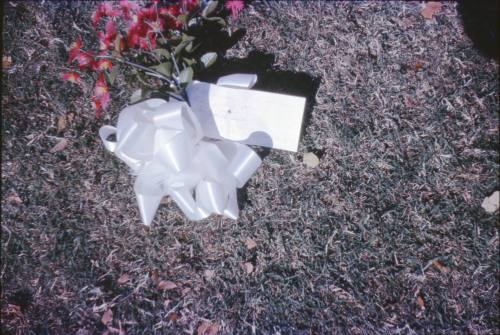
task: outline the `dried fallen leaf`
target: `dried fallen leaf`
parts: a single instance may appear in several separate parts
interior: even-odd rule
[[[152,280],[154,284],[155,285],[157,286],[159,282],[159,274],[157,269],[154,270],[150,272],[152,273],[150,275]]]
[[[441,261],[437,260],[434,260],[432,264],[440,271],[443,273],[449,273],[450,271],[450,269],[444,265]]]
[[[200,335],[205,335],[208,333],[206,333],[211,324],[209,321],[203,321],[200,325],[197,330],[197,334]]]
[[[117,283],[121,285],[127,283],[129,279],[129,275],[125,273],[125,274],[122,275],[118,278]]]
[[[191,292],[191,288],[187,287],[181,290],[181,294],[183,297],[190,293]]]
[[[303,155],[303,163],[307,165],[306,166],[313,168],[319,165],[320,161],[318,157],[313,153],[312,152],[308,152]]]
[[[157,289],[166,290],[171,290],[177,288],[177,286],[174,282],[170,281],[163,281],[163,280],[159,282],[157,286],[159,288]]]
[[[425,304],[423,298],[419,295],[418,295],[416,300],[417,304],[421,309],[425,309]]]
[[[173,312],[174,313],[170,313],[167,317],[168,320],[171,321],[175,321],[179,318],[178,317],[177,313]]]
[[[499,191],[495,191],[491,196],[485,198],[481,205],[481,206],[486,212],[491,213],[492,213],[498,210],[500,205],[500,193]]]
[[[102,316],[101,321],[104,325],[108,325],[113,319],[113,313],[111,309],[107,309]]]
[[[205,278],[208,280],[212,279],[215,275],[215,271],[214,270],[210,270],[208,269],[204,271]]]
[[[22,199],[19,196],[16,191],[12,191],[7,198],[7,202],[9,202],[11,204],[20,204],[22,203]]]
[[[437,13],[441,8],[443,3],[439,2],[430,1],[425,4],[423,10],[422,8],[421,14],[424,18],[428,19],[432,19],[433,15]]]
[[[72,112],[71,112],[67,114],[67,119],[68,123],[71,123],[73,121],[75,114]]]
[[[212,323],[208,330],[207,335],[215,335],[219,332],[219,328],[220,328],[218,324],[216,323]]]
[[[383,160],[381,159],[375,161],[375,165],[379,168],[383,170],[388,171],[394,170],[394,167]]]
[[[2,59],[2,67],[3,69],[7,69],[11,67],[12,61],[11,56],[3,56]]]
[[[247,238],[245,242],[245,244],[248,250],[252,250],[252,249],[256,248],[257,244],[256,243],[253,239],[249,238]]]
[[[122,330],[119,329],[114,327],[108,326],[107,329],[110,333],[114,333],[122,335],[123,334],[124,334]]]
[[[248,262],[246,262],[245,264],[244,262],[244,267],[246,272],[249,274],[253,272],[254,271],[254,267],[252,263]]]
[[[208,321],[203,321],[199,327],[198,326],[197,333],[199,335],[216,335],[219,331],[220,326],[216,323],[212,323]]]
[[[63,116],[59,116],[57,123],[57,130],[58,132],[62,132],[66,129],[67,123],[67,119],[66,115],[61,115]]]
[[[64,138],[63,138],[55,145],[48,151],[51,153],[55,153],[64,150],[68,144],[68,140]]]
[[[417,71],[418,71],[423,68],[424,64],[422,62],[418,61],[417,60],[414,64],[414,70]]]

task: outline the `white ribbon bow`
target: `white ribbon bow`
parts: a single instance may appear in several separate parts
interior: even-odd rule
[[[117,127],[104,126],[99,130],[99,134],[106,148],[126,163],[137,176],[134,187],[142,220],[145,225],[150,225],[162,198],[167,195],[171,197],[187,217],[192,220],[201,220],[213,213],[220,214],[232,219],[237,219],[239,210],[237,202],[236,188],[241,188],[261,164],[261,159],[253,150],[243,144],[225,140],[213,140],[204,138],[201,125],[189,106],[184,102],[150,99],[126,108],[119,115]],[[249,88],[256,82],[256,75],[233,75],[220,78],[218,84]],[[108,136],[116,134],[116,141],[107,141]]]

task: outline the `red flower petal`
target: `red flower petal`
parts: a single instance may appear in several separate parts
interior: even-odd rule
[[[102,12],[98,9],[94,11],[91,17],[91,21],[94,28],[96,27],[99,22],[100,19],[102,15]]]
[[[121,15],[121,11],[118,9],[114,9],[112,3],[110,2],[103,2],[105,3],[101,3],[98,7],[93,13],[91,18],[93,27],[95,28],[99,22],[100,18],[103,17],[117,16]]]
[[[77,61],[79,68],[91,67],[91,66],[94,61],[93,55],[90,53],[80,50],[78,50],[74,59]]]
[[[97,67],[96,65],[97,70],[101,71],[106,70],[111,70],[112,68],[112,61],[109,59],[102,59],[102,58],[97,61]]]
[[[101,106],[103,109],[106,109],[108,105],[110,100],[110,96],[109,92],[107,92],[100,96],[100,100]]]
[[[139,21],[145,20],[144,19],[153,21],[157,19],[157,11],[155,7],[148,7],[146,8],[141,8],[138,14]]]
[[[106,35],[109,39],[112,39],[117,36],[115,35],[117,34],[115,26],[112,20],[108,20],[106,23],[105,27],[105,31]]]
[[[158,13],[161,15],[166,16],[170,15],[173,16],[178,16],[180,13],[180,7],[178,4],[174,4],[167,7],[163,7],[158,9]]]
[[[155,49],[156,47],[156,35],[154,34],[150,34],[149,37],[149,42],[151,46],[152,49]]]
[[[139,46],[141,49],[148,50],[150,49],[150,45],[149,44],[148,39],[144,38],[140,38],[139,41]]]
[[[105,2],[100,5],[100,8],[104,16],[119,16],[121,13],[122,12],[118,9],[113,8],[113,4],[110,2]]]
[[[94,94],[96,97],[100,97],[104,95],[109,93],[108,87],[103,73],[99,73],[98,79],[96,80],[94,88]]]
[[[98,98],[94,96],[92,99],[91,104],[95,111],[96,117],[100,117],[101,113],[101,110],[102,106],[101,102]]]
[[[98,32],[97,34],[99,42],[99,50],[103,51],[108,49],[110,44],[110,40],[108,39],[106,34],[101,32]]]
[[[226,4],[225,5],[226,9],[230,10],[231,14],[233,18],[236,18],[238,14],[244,7],[244,1],[242,0],[227,0]]]
[[[73,49],[80,49],[82,46],[82,42],[80,37],[76,37],[78,38],[73,42],[72,42],[70,46],[70,50]]]
[[[177,29],[181,27],[182,27],[182,22],[179,20],[175,18],[171,17],[167,17],[166,20],[166,27],[169,29]]]
[[[137,31],[137,24],[134,23],[130,25],[127,32],[127,44],[129,48],[134,48],[137,44],[139,39],[139,35]]]
[[[82,46],[82,42],[79,36],[74,42],[72,42],[69,48],[68,55],[68,63],[71,63],[75,58],[80,50]]]
[[[61,76],[61,80],[67,81],[71,82],[75,84],[81,84],[80,78],[80,74],[79,74],[75,72],[69,72],[67,73],[61,73],[60,78]]]

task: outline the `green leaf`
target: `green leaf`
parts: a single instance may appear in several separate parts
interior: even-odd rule
[[[141,100],[142,96],[142,89],[137,89],[139,90],[134,91],[130,98],[130,103],[133,104]]]
[[[179,80],[181,84],[186,84],[192,81],[193,75],[193,69],[190,67],[185,67],[181,72],[179,76]]]
[[[190,66],[196,63],[196,60],[191,58],[187,58],[186,57],[182,58],[183,62],[187,64],[187,66]]]
[[[111,85],[113,85],[114,81],[115,81],[116,77],[119,72],[120,67],[119,64],[117,64],[113,66],[111,71],[108,76],[108,79]]]
[[[162,45],[166,45],[169,41],[168,39],[161,37],[157,39],[158,44]]]
[[[210,0],[212,1],[209,1],[205,8],[203,9],[202,14],[203,17],[206,17],[213,13],[216,9],[218,5],[218,1],[214,0]]]
[[[171,75],[172,65],[170,62],[166,62],[152,67],[153,68],[157,71],[163,74],[168,77]]]
[[[176,47],[174,51],[175,56],[176,55],[179,55],[191,41],[186,39],[187,40],[184,40],[180,43]]]
[[[192,41],[196,38],[195,37],[188,35],[184,33],[182,35],[182,41]]]
[[[186,51],[190,53],[193,51],[193,42],[191,42],[193,41],[189,42],[185,48]]]
[[[213,52],[208,52],[210,53],[207,53],[202,56],[201,56],[200,60],[205,68],[207,68],[214,64],[217,59],[217,53]]]
[[[158,48],[153,50],[154,53],[161,57],[162,56],[166,58],[166,59],[170,59],[170,54],[166,49],[160,48]]]
[[[188,17],[188,15],[185,14],[177,16],[177,18],[183,25],[187,23],[186,22]]]

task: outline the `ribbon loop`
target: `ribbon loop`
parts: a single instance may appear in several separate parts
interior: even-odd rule
[[[116,128],[111,126],[104,126],[98,131],[106,148],[126,163],[137,176],[134,186],[142,221],[146,225],[150,225],[163,197],[169,195],[189,220],[201,220],[213,213],[220,214],[232,219],[238,219],[238,210],[236,187],[242,187],[262,162],[256,153],[245,145],[229,141],[204,139],[201,124],[187,104],[183,102],[149,99],[124,109],[120,114]],[[250,88],[256,81],[250,74],[242,77],[229,78],[232,83]],[[116,133],[116,142],[108,141],[108,137]],[[221,82],[229,82],[227,78]]]
[[[116,128],[111,126],[104,126],[100,128],[99,133],[101,139],[107,150],[114,152],[116,148],[117,144],[117,142],[109,141],[106,139],[110,136],[116,134]]]
[[[239,88],[243,88],[250,89],[256,84],[257,80],[257,75],[253,74],[234,74],[225,76],[219,78],[216,85],[222,86]]]

